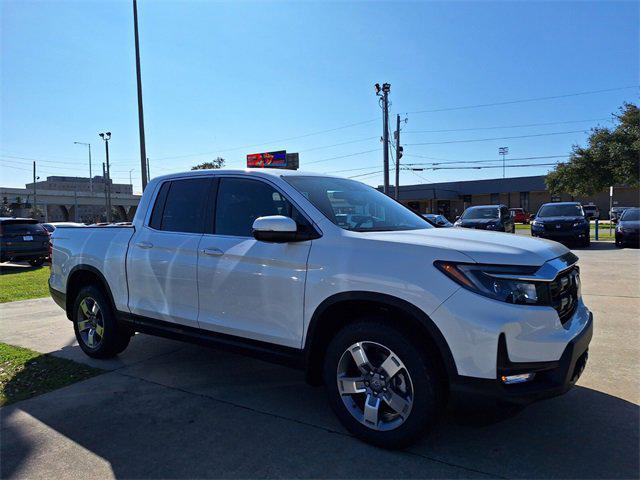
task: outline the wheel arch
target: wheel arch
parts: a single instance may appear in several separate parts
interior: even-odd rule
[[[367,314],[394,314],[401,319],[400,326],[413,335],[414,331],[429,348],[429,352],[433,354],[449,380],[457,376],[457,370],[453,356],[445,339],[440,330],[427,314],[417,307],[406,300],[390,295],[364,291],[352,291],[339,293],[325,299],[315,310],[311,318],[305,339],[305,348],[306,380],[313,385],[319,385],[321,381],[321,375],[324,352],[333,335],[341,328],[355,318]]]
[[[98,285],[105,293],[114,312],[116,311],[114,299],[111,290],[105,277],[96,267],[85,264],[78,264],[72,268],[68,276],[66,287],[66,310],[67,318],[72,319],[72,312],[76,297],[80,289],[84,286],[91,284]]]

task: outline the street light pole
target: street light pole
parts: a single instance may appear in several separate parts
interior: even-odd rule
[[[132,190],[132,195],[133,193],[133,189],[132,176],[132,172],[136,169],[130,169],[129,172],[130,183]]]
[[[499,147],[499,153],[502,157],[503,165],[503,178],[506,178],[506,162],[505,158],[506,156],[509,152],[509,147]]]
[[[142,191],[146,188],[147,182],[146,153],[145,136],[143,107],[141,74],[139,41],[138,24],[137,5],[137,1],[133,0],[134,33],[135,51],[136,70],[137,90],[138,113],[139,121],[140,150],[140,154],[142,181]]]
[[[389,107],[388,96],[391,86],[389,83],[384,83],[381,88],[376,82],[375,87],[377,96],[381,97],[383,112],[383,147],[384,191],[385,195],[389,195],[389,133],[388,122],[389,118],[388,107]]]
[[[91,145],[90,143],[82,142],[74,142],[74,144],[83,145],[88,146],[89,164],[89,180],[90,192],[93,193],[92,180],[92,170],[91,149]]]
[[[105,187],[107,194],[107,222],[110,223],[111,221],[111,207],[112,209],[111,200],[110,170],[109,155],[109,141],[111,137],[111,132],[99,133],[99,135],[105,142],[106,169]]]

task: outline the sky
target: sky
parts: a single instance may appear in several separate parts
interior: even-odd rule
[[[508,145],[506,176],[540,175],[554,167],[546,164],[564,160],[574,144],[584,144],[592,126],[611,126],[611,115],[626,101],[638,102],[640,18],[639,2],[263,2],[163,1],[138,0],[146,142],[152,177],[185,169],[222,155],[228,167],[244,168],[248,153],[281,150],[300,153],[301,170],[334,173],[377,185],[382,184],[382,114],[373,84],[390,82],[390,131],[394,131],[397,113],[402,119],[401,141],[405,154],[400,164],[425,171],[401,171],[401,184],[502,177],[497,148]],[[22,187],[31,180],[33,159],[37,161],[38,176],[59,175],[88,176],[87,148],[72,142],[91,142],[94,174],[100,173],[105,156],[99,132],[111,131],[110,153],[112,176],[115,182],[128,183],[130,170],[135,191],[141,191],[132,7],[131,1],[2,1],[0,17],[0,186]],[[479,165],[499,168],[469,169]],[[514,167],[536,163],[538,167]]]

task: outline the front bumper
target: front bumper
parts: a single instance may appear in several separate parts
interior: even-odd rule
[[[577,230],[557,230],[559,231],[546,230],[543,228],[532,229],[531,232],[532,236],[542,238],[553,240],[563,241],[572,240],[578,240],[582,239],[587,238],[590,234],[589,230],[585,229]]]
[[[535,401],[560,395],[566,392],[577,382],[584,370],[588,357],[588,349],[593,333],[593,316],[589,311],[589,319],[582,331],[568,343],[559,360],[548,362],[514,362],[510,361],[507,351],[506,341],[504,335],[500,336],[497,355],[497,379],[482,379],[457,375],[451,382],[452,395],[458,399],[480,398],[486,400],[497,400],[520,404],[527,404]],[[509,385],[505,385],[499,378],[503,375],[516,375],[523,373],[535,373],[534,378],[529,382]]]

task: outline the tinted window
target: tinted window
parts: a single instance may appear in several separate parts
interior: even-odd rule
[[[194,233],[202,233],[204,230],[204,223],[205,205],[207,201],[210,182],[210,178],[196,178],[192,179],[178,180],[170,182],[167,193],[161,220],[160,229],[166,231]]]
[[[305,196],[330,220],[337,225],[345,229],[364,232],[371,231],[387,231],[425,229],[432,228],[431,224],[407,208],[375,189],[356,181],[337,178],[314,176],[310,177],[298,176],[285,176],[284,179]]]
[[[639,221],[640,219],[640,209],[626,209],[622,215],[621,220],[624,221]]]
[[[222,178],[219,185],[216,205],[215,224],[215,234],[223,235],[251,237],[253,222],[259,217],[273,215],[280,215],[292,217],[299,225],[307,222],[278,191],[264,182],[256,180],[233,178]]]
[[[158,230],[161,228],[162,214],[164,207],[167,195],[171,182],[165,182],[161,187],[156,199],[149,224],[153,228]]]
[[[581,206],[576,204],[546,204],[541,207],[538,213],[537,217],[571,216],[584,216],[584,212]]]
[[[499,216],[499,209],[495,207],[474,207],[466,210],[463,214],[461,218],[466,220],[473,219],[497,219]]]
[[[3,234],[12,235],[41,235],[46,233],[44,229],[39,223],[35,223],[6,222],[8,223],[2,223],[1,228]]]

